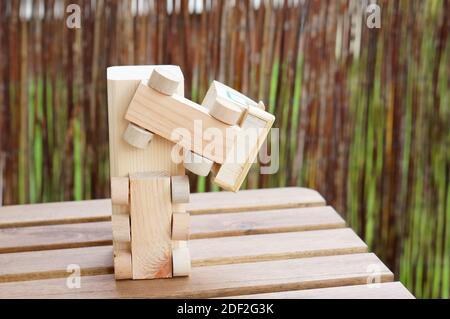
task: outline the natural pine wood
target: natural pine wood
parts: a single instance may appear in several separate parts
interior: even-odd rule
[[[319,193],[311,189],[295,187],[284,188],[253,190],[242,190],[237,193],[228,192],[198,193],[191,194],[191,202],[186,206],[191,214],[208,214],[247,211],[300,207],[321,206],[325,205],[325,201]],[[45,225],[92,222],[111,220],[111,199],[101,199],[93,200],[23,205],[16,205],[0,207],[0,229],[4,228]]]
[[[0,298],[137,298],[206,298],[293,290],[367,284],[370,274],[367,269],[374,265],[378,267],[381,282],[393,281],[393,275],[374,254],[358,254],[294,259],[202,267],[194,267],[189,277],[170,279],[172,280],[122,281],[116,282],[112,275],[89,276],[84,278],[80,289],[67,289],[65,284],[66,278],[0,284]]]
[[[324,231],[314,231],[256,235],[250,236],[222,237],[211,239],[189,240],[189,245],[193,267],[236,263],[311,257],[330,255],[337,255],[367,252],[367,247],[350,229],[335,229]],[[0,272],[0,281],[19,280],[29,280],[35,278],[48,278],[57,277],[65,272],[65,267],[70,263],[75,263],[80,265],[87,275],[100,272],[107,273],[112,273],[112,246],[90,247],[16,253],[0,254],[0,261],[2,265]],[[186,242],[173,242],[175,247],[187,247]]]
[[[127,177],[111,177],[111,200],[113,205],[129,205],[129,178]]]
[[[239,190],[257,156],[258,152],[265,140],[275,120],[274,116],[264,111],[257,107],[249,106],[245,113],[241,126],[243,130],[239,134],[234,152],[230,152],[229,155],[218,171],[214,179],[214,183],[226,190],[237,192]],[[250,137],[254,135],[254,139]]]
[[[144,84],[140,83],[131,101],[125,116],[127,120],[156,134],[174,143],[178,143],[185,148],[213,161],[218,163],[222,163],[229,151],[233,146],[238,131],[237,127],[230,126],[217,120],[211,116],[205,108],[180,95],[176,94],[169,96],[160,93]],[[212,150],[207,150],[210,144],[208,132],[217,132],[218,142]],[[189,133],[189,138],[182,139],[184,132]]]
[[[130,175],[130,200],[131,230],[132,238],[131,242],[132,260],[132,273],[133,279],[142,279],[167,278],[172,276],[171,230],[172,218],[171,189],[171,177],[164,173],[136,173]]]
[[[150,132],[135,125],[131,123],[129,123],[124,133],[123,134],[123,139],[129,144],[133,146],[141,149],[145,149],[151,141],[154,135]]]
[[[190,214],[185,212],[183,213],[173,213],[172,218],[172,240],[181,241],[185,241],[189,240],[190,232]]]
[[[415,299],[413,295],[399,282],[387,282],[374,285],[360,285],[340,287],[325,288],[301,290],[287,291],[272,293],[258,294],[226,297],[222,299]]]
[[[242,191],[236,194],[226,192],[193,196],[197,206],[189,204],[197,212],[192,218],[192,231],[198,239],[191,240],[188,245],[186,241],[171,241],[170,245],[174,250],[190,247],[193,267],[189,278],[158,279],[142,281],[115,281],[113,274],[113,252],[111,230],[111,222],[94,222],[103,215],[93,214],[93,222],[87,218],[87,211],[97,208],[107,215],[111,205],[110,201],[89,201],[78,203],[62,203],[57,206],[49,204],[24,206],[24,219],[19,215],[16,220],[7,219],[8,225],[33,222],[26,214],[32,212],[53,218],[46,223],[65,222],[59,225],[6,228],[0,230],[0,298],[8,297],[57,298],[146,297],[153,298],[172,297],[177,298],[242,296],[269,293],[268,297],[281,298],[289,296],[280,293],[292,292],[292,298],[335,297],[350,298],[358,294],[365,295],[360,289],[365,283],[370,282],[374,269],[382,282],[392,281],[394,275],[372,254],[366,254],[367,247],[352,230],[344,228],[344,220],[330,207],[303,207],[320,205],[321,196],[311,190],[301,189]],[[83,276],[81,289],[66,289],[67,264],[79,264]],[[401,295],[397,294],[402,289],[401,285],[388,291],[380,289],[369,296],[378,298],[384,295],[389,298],[412,297],[407,292]],[[7,208],[6,213],[20,212],[20,206]],[[273,205],[292,206],[304,206],[301,208],[274,208]],[[77,218],[83,218],[84,223],[66,224]],[[358,285],[359,292],[345,289],[350,285]],[[68,208],[67,219],[61,218],[65,211],[65,204]],[[174,263],[173,274],[181,274]],[[206,210],[204,200],[208,200],[210,211]],[[265,200],[271,191],[274,195],[270,200]],[[233,202],[226,205],[224,198]],[[255,207],[256,211],[251,211],[247,207]],[[125,218],[129,219],[129,214],[121,214]]]
[[[311,208],[299,208],[283,210],[215,214],[191,215],[191,239],[210,238],[251,234],[259,234],[296,231],[342,228],[345,224],[342,218],[330,207],[315,207]],[[10,252],[90,246],[111,244],[112,239],[111,228],[111,222],[93,222],[91,223],[54,225],[12,228],[0,229],[0,253]],[[126,232],[118,232],[122,236],[126,236]],[[124,214],[119,216],[128,216]]]
[[[110,173],[112,177],[123,177],[136,172],[157,171],[164,170],[174,175],[184,175],[184,169],[182,165],[171,162],[171,151],[173,144],[166,140],[158,136],[154,136],[151,143],[144,149],[136,148],[130,145],[123,139],[123,135],[129,123],[124,118],[126,112],[135,92],[141,81],[148,81],[155,66],[127,66],[125,67],[110,67],[107,71],[108,99],[108,113],[110,160]],[[122,274],[119,279],[131,278],[132,272],[130,267],[131,263],[130,251],[124,249],[123,247],[129,247],[129,242],[120,242],[116,239],[114,245],[116,247],[115,251],[116,269],[123,269],[118,273]],[[112,214],[114,238],[124,237],[114,233],[119,229],[126,231],[127,224],[123,222],[125,219],[119,217],[115,222],[116,217],[125,214],[129,214],[129,208],[124,206],[118,206],[114,205]],[[182,78],[182,73],[178,66],[161,66],[179,74]],[[177,92],[181,97],[184,93],[183,81],[181,81]],[[122,254],[127,257],[118,257]]]
[[[183,175],[185,176],[172,176],[171,179],[171,193],[172,203],[178,204],[183,203],[188,203],[190,198],[190,190],[189,179],[187,175]]]
[[[178,88],[180,84],[183,80],[183,77],[177,72],[173,72],[169,69],[162,67],[156,67],[153,71],[148,82],[148,86],[149,86],[161,93],[169,96],[176,93]]]

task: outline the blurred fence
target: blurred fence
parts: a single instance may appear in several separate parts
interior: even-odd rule
[[[449,93],[450,61],[448,40],[450,7],[448,0],[412,1],[377,1],[381,11],[381,29],[366,26],[366,1],[339,0],[335,1],[210,1],[159,1],[141,0],[107,1],[12,0],[0,2],[0,162],[5,161],[2,179],[4,204],[107,197],[109,193],[108,138],[105,71],[107,66],[131,64],[179,64],[186,78],[186,95],[200,102],[211,81],[216,79],[244,92],[256,100],[263,100],[277,117],[275,126],[280,128],[280,171],[274,175],[262,175],[252,172],[246,184],[248,188],[300,185],[317,189],[346,219],[380,257],[399,275],[399,279],[419,297],[450,297],[450,108]],[[81,7],[81,28],[67,28],[65,9],[71,2]],[[213,190],[209,180],[192,178],[195,191]]]

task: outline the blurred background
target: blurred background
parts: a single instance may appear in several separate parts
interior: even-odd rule
[[[449,99],[450,57],[448,40],[450,27],[450,0],[387,0],[381,1],[341,0],[254,0],[232,1],[200,0],[68,0],[0,0],[0,194],[0,205],[109,197],[109,165],[106,81],[106,67],[116,65],[141,64],[178,64],[185,74],[186,96],[200,103],[212,79],[216,79],[243,92],[255,100],[263,100],[278,119],[274,126],[280,128],[280,171],[274,175],[260,175],[256,168],[249,176],[245,188],[293,186],[298,185],[317,189],[417,297],[450,297],[450,103]],[[68,28],[66,8],[70,4],[79,4],[81,28]],[[374,2],[381,10],[379,28],[368,25],[366,7]],[[209,180],[191,176],[193,191],[215,191]]]

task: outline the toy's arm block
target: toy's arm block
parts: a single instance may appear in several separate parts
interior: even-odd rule
[[[177,94],[167,95],[161,93],[143,83],[140,83],[126,113],[125,119],[137,125],[174,143],[178,143],[184,148],[200,155],[214,162],[223,163],[228,153],[233,147],[236,136],[240,129],[236,126],[231,126],[216,119],[210,114],[207,109]]]
[[[271,114],[257,107],[249,106],[241,123],[242,129],[237,139],[234,152],[230,152],[228,157],[219,169],[214,179],[214,183],[227,190],[235,192],[239,190],[252,165],[255,160],[260,149],[265,140],[270,129],[275,121],[275,117]]]

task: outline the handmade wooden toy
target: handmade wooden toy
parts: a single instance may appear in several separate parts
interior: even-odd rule
[[[183,75],[180,69],[174,66],[131,66],[127,67],[113,67],[108,69],[108,108],[110,137],[112,217],[114,252],[115,279],[148,279],[190,275],[190,259],[188,246],[190,219],[185,205],[189,202],[189,181],[184,172],[185,168],[198,175],[206,176],[213,170],[215,183],[227,190],[238,191],[274,121],[274,116],[264,111],[264,105],[253,101],[240,93],[216,81],[212,83],[201,106],[185,98],[183,92]],[[174,150],[182,150],[179,161],[174,160]],[[257,132],[249,137],[251,129]]]

